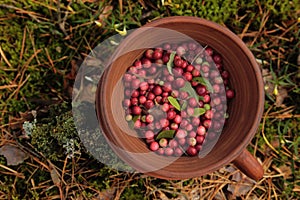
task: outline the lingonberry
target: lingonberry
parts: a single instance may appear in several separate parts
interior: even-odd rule
[[[177,147],[176,149],[175,147],[174,154],[177,156],[181,156],[183,154],[183,150],[182,152],[181,148]]]
[[[163,54],[161,50],[156,49],[153,53],[152,56],[153,59],[158,60],[156,59],[161,59]]]
[[[200,135],[205,135],[206,133],[206,128],[204,126],[200,125],[197,129],[197,134]]]
[[[194,107],[198,106],[198,104],[197,99],[196,99],[193,97],[192,97],[188,100],[189,106],[190,106],[194,108]]]
[[[180,124],[182,120],[182,117],[180,115],[176,115],[174,119],[174,122],[178,124]]]
[[[197,143],[196,139],[193,137],[189,138],[188,139],[188,145],[193,146],[195,146]]]
[[[179,124],[173,123],[170,125],[170,128],[173,130],[177,130],[179,126],[177,125]]]
[[[191,146],[190,145],[186,151],[188,155],[193,156],[197,155],[198,152],[195,147]]]
[[[169,142],[169,146],[170,148],[174,148],[178,147],[178,143],[175,139],[171,139]]]
[[[174,150],[172,148],[168,147],[166,148],[165,149],[165,155],[170,156],[172,156],[174,152]]]
[[[150,60],[146,58],[145,57],[142,61],[142,66],[145,68],[150,68],[152,64],[151,60]]]
[[[209,128],[211,127],[211,120],[209,119],[207,119],[203,121],[203,126],[208,129]]]
[[[155,120],[154,119],[153,115],[149,114],[146,116],[146,121],[147,123],[151,123]]]
[[[181,139],[186,137],[187,135],[186,131],[182,129],[178,129],[177,133],[176,134],[176,138]]]
[[[130,103],[131,101],[131,105],[137,105],[139,100],[137,99],[139,98],[133,97],[135,98],[131,98]]]
[[[161,138],[159,141],[159,146],[164,148],[165,147],[169,146],[168,145],[168,140],[165,138]]]
[[[226,97],[229,99],[233,98],[235,95],[233,90],[229,89],[227,89],[226,92]]]
[[[147,100],[144,104],[144,106],[148,109],[150,109],[154,106],[154,102],[151,100]]]
[[[151,140],[149,139],[153,139],[155,135],[153,131],[149,130],[147,131],[146,131],[144,135],[145,135],[145,138]]]
[[[158,142],[154,141],[155,142],[150,143],[150,150],[155,151],[157,151],[159,149],[159,145]]]
[[[202,96],[206,94],[207,91],[205,86],[201,85],[198,85],[196,88],[196,93],[197,91],[198,95]]]
[[[183,78],[184,76],[185,80],[190,81],[193,79],[193,75],[189,72],[185,72],[184,74],[183,72]]]
[[[162,93],[162,89],[161,86],[158,85],[154,87],[152,91],[156,96],[160,95]]]

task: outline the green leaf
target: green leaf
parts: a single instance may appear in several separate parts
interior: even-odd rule
[[[174,138],[175,130],[166,130],[162,131],[158,134],[156,138],[157,140],[163,138]]]
[[[193,81],[197,82],[205,86],[206,86],[207,90],[211,93],[213,93],[213,88],[211,84],[208,79],[207,79],[203,77],[197,77],[193,78]]]
[[[169,73],[173,75],[172,70],[174,58],[176,54],[176,51],[173,51],[170,55],[170,56],[169,60],[167,64],[167,68],[169,72]]]
[[[140,117],[140,115],[135,115],[132,119],[132,120],[128,122],[129,127],[130,129],[134,129],[134,124]]]
[[[184,101],[183,105],[182,105],[181,109],[184,110],[187,108],[188,102],[189,101]]]
[[[137,119],[141,118],[140,117],[140,115],[135,115],[132,120],[134,123],[138,120]]]
[[[198,117],[204,114],[205,114],[206,110],[205,108],[196,108],[195,107],[193,116]]]
[[[183,91],[188,92],[191,97],[193,97],[199,101],[199,97],[194,88],[192,87],[190,82],[186,81],[185,84],[186,85],[179,90]]]
[[[171,104],[173,106],[179,111],[181,110],[179,102],[178,103],[177,99],[173,98],[175,97],[170,96],[169,95],[168,100]]]

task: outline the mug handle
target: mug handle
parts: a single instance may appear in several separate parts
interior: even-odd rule
[[[244,149],[241,153],[233,162],[234,165],[242,172],[250,178],[256,180],[256,181],[260,180],[263,176],[264,175],[264,171],[262,166],[252,154],[246,149]]]

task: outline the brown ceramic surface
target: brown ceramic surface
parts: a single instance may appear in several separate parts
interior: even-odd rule
[[[261,178],[263,172],[261,167],[257,162],[245,149],[253,137],[259,124],[263,110],[264,100],[263,82],[260,70],[252,54],[241,40],[237,36],[227,29],[215,23],[202,19],[191,17],[170,17],[148,23],[145,27],[160,27],[167,28],[181,32],[191,37],[195,40],[203,44],[207,44],[221,54],[224,60],[224,65],[231,75],[230,81],[233,89],[235,90],[236,96],[230,103],[229,109],[230,117],[217,143],[210,153],[205,158],[191,157],[181,157],[167,165],[173,158],[158,155],[151,153],[146,156],[131,154],[115,149],[118,156],[138,171],[143,172],[156,177],[170,179],[182,179],[201,176],[214,171],[233,161],[239,167],[248,175],[255,179]],[[123,94],[123,87],[120,80],[128,67],[142,54],[144,50],[140,49],[119,57],[105,72],[99,84],[96,102],[97,112],[100,123],[108,139],[117,146],[122,148],[127,151],[137,153],[147,153],[150,152],[143,140],[133,136],[137,134],[128,127],[124,117],[124,111],[122,106]],[[131,47],[143,44],[153,46],[157,44],[165,42],[166,38],[150,30],[138,29],[122,42],[116,55],[116,57]],[[166,166],[161,169],[151,172],[151,167],[157,165]]]

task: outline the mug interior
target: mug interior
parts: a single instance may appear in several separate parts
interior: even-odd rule
[[[252,54],[240,39],[228,30],[214,23],[201,19],[189,17],[175,17],[171,18],[167,18],[145,25],[150,29],[137,29],[122,42],[116,53],[113,57],[116,58],[105,72],[99,84],[97,95],[97,111],[101,126],[108,140],[113,143],[115,152],[126,162],[135,169],[141,172],[145,172],[152,176],[171,179],[181,179],[194,177],[203,175],[216,170],[232,161],[248,144],[255,133],[259,123],[263,107],[263,86],[260,71]],[[121,80],[128,67],[132,65],[134,61],[142,55],[145,46],[153,47],[166,42],[171,42],[177,39],[174,35],[162,36],[160,31],[153,31],[151,27],[159,27],[174,30],[187,35],[202,44],[207,44],[223,56],[224,68],[230,73],[230,84],[236,94],[235,98],[230,101],[228,107],[229,118],[218,141],[212,150],[204,158],[192,157],[183,157],[177,158],[160,156],[150,151],[143,140],[137,137],[135,131],[129,128],[125,119],[125,113],[123,109],[122,102],[124,98],[124,89]],[[130,51],[140,46],[141,49]]]

